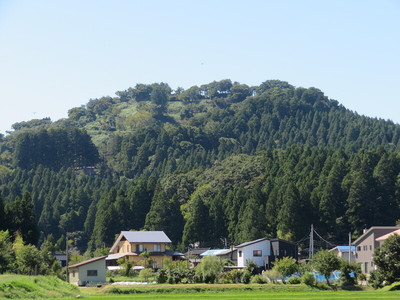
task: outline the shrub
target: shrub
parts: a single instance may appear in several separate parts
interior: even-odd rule
[[[246,270],[251,273],[249,274],[255,275],[257,271],[258,266],[257,265],[253,260],[248,260],[250,259],[246,260],[246,266],[245,270]]]
[[[201,277],[203,282],[208,283],[215,283],[218,279],[223,269],[223,264],[219,258],[215,256],[207,256],[202,259],[202,260],[200,264],[196,267],[196,273]]]
[[[314,274],[308,272],[306,273],[301,277],[301,281],[308,286],[314,286],[316,281]]]
[[[278,279],[281,278],[282,278],[282,274],[277,271],[278,270],[272,269],[271,270],[267,270],[263,272],[263,276],[268,280],[266,281],[273,283],[277,283]]]
[[[251,272],[247,270],[245,270],[245,272],[244,270],[241,278],[241,282],[245,284],[249,284],[252,276]]]
[[[324,275],[327,283],[329,286],[329,277],[332,273],[334,271],[339,269],[341,264],[339,258],[335,253],[324,250],[316,253],[314,257],[314,261],[313,263],[315,270],[319,272],[320,274]]]
[[[301,279],[300,278],[296,276],[293,276],[291,277],[286,281],[290,284],[299,284],[301,283]]]
[[[243,270],[238,269],[234,269],[224,273],[220,278],[222,283],[240,283],[243,274]]]
[[[148,269],[148,268],[146,269],[142,269],[139,273],[139,277],[145,281],[148,281],[150,277],[154,275],[154,273],[152,269]]]
[[[294,258],[286,257],[285,257],[281,259],[277,259],[274,263],[274,265],[273,269],[274,269],[283,275],[282,277],[282,281],[285,282],[284,279],[286,276],[290,276],[298,271],[298,267],[297,262]]]
[[[373,257],[373,261],[377,268],[379,272],[379,276],[375,276],[375,280],[380,280],[379,284],[383,284],[387,285],[392,283],[396,281],[400,278],[400,235],[395,234],[388,237],[382,245],[375,250]]]
[[[257,274],[252,277],[250,282],[252,283],[259,284],[263,284],[267,283],[267,282],[266,278],[262,275],[261,274]]]
[[[357,282],[357,276],[360,272],[361,274],[361,269],[359,265],[358,264],[353,262],[349,262],[345,260],[341,260],[341,264],[340,271],[341,271],[340,276],[340,281],[342,285],[355,285]],[[350,276],[350,272],[354,274],[354,277]]]
[[[155,277],[156,282],[159,284],[161,284],[166,283],[168,277],[167,276],[166,270],[162,269],[159,269],[156,274]]]

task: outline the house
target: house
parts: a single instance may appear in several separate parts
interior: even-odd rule
[[[204,252],[200,255],[201,257],[210,256],[215,256],[221,259],[222,260],[228,260],[232,261],[236,266],[237,262],[237,249],[233,248],[231,249],[214,249],[208,250]]]
[[[328,251],[336,253],[338,257],[345,259],[347,261],[349,261],[349,254],[350,256],[350,260],[351,262],[355,262],[356,260],[356,248],[355,246],[351,246],[351,249],[350,246],[337,246],[333,248]]]
[[[246,267],[249,261],[252,261],[256,263],[258,267],[262,268],[266,268],[266,257],[269,257],[271,254],[271,243],[269,239],[265,238],[261,238],[253,241],[243,243],[235,247],[237,251],[237,267]]]
[[[68,267],[69,281],[71,284],[75,284],[80,286],[84,286],[88,284],[95,284],[104,283],[106,280],[106,262],[105,260],[107,256],[101,256],[103,257],[98,257],[75,264]]]
[[[53,256],[57,261],[61,267],[65,267],[67,264],[67,255],[65,254],[59,253],[55,253]]]
[[[265,257],[265,266],[268,270],[269,269],[273,267],[273,264],[276,259],[281,259],[284,257],[291,257],[295,259],[296,261],[298,258],[298,249],[297,244],[284,240],[277,238],[272,238],[274,239],[269,239],[270,243],[270,255]]]
[[[188,252],[184,253],[184,257],[189,261],[190,267],[196,267],[201,261],[202,256],[200,255],[210,249],[211,248],[190,248],[189,247]]]
[[[163,259],[177,260],[182,258],[183,254],[167,249],[171,242],[167,235],[162,231],[121,231],[115,242],[110,250],[110,254],[107,258],[107,265],[117,265],[116,261],[121,258],[125,257],[137,264],[141,264],[144,262],[144,258],[140,254],[144,252],[148,252],[151,259],[153,268],[163,268]]]
[[[356,248],[356,257],[355,261],[361,265],[361,269],[363,273],[369,273],[376,268],[373,263],[373,254],[375,250],[379,245],[379,241],[377,239],[394,231],[400,229],[400,227],[390,226],[374,226],[367,230],[365,229],[363,234],[359,238],[352,243]]]
[[[400,229],[393,231],[376,239],[376,240],[379,244],[379,246],[383,246],[381,245],[385,242],[387,238],[395,234],[400,235]]]

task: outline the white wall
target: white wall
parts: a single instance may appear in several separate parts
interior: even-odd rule
[[[268,240],[264,240],[244,247],[238,248],[237,249],[237,266],[240,267],[245,267],[246,265],[246,260],[251,260],[255,262],[259,267],[264,267],[264,257],[270,255],[270,241]],[[262,252],[261,256],[257,257],[253,257],[253,251],[256,250],[261,250]],[[239,256],[241,250],[243,252],[242,253],[241,257]]]

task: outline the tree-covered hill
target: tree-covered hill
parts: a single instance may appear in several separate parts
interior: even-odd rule
[[[389,121],[361,116],[347,109],[315,88],[296,88],[285,82],[271,80],[254,87],[226,80],[185,89],[179,88],[173,91],[167,84],[137,85],[124,91],[117,92],[116,96],[90,100],[85,106],[70,109],[68,118],[53,122],[46,118],[13,124],[14,131],[0,141],[0,178],[2,197],[0,204],[0,228],[23,231],[19,222],[30,212],[19,208],[21,201],[31,202],[41,241],[50,234],[58,238],[68,232],[76,232],[80,239],[79,248],[92,250],[105,244],[109,245],[120,230],[135,229],[165,230],[175,245],[185,246],[197,241],[210,246],[218,246],[224,239],[237,243],[263,236],[277,236],[296,241],[303,237],[312,223],[334,241],[344,241],[349,230],[356,236],[368,225],[393,225],[400,217],[399,143],[400,126]],[[97,174],[87,175],[81,170],[95,165]]]

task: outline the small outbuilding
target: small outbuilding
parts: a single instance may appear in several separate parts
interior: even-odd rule
[[[75,284],[80,286],[84,286],[88,284],[98,284],[106,282],[106,260],[107,256],[101,256],[103,257],[98,257],[75,264],[68,267],[69,275],[69,281],[71,284]]]

